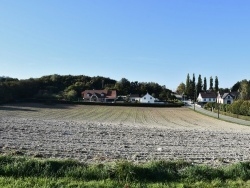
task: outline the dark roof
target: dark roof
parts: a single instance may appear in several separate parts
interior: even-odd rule
[[[140,95],[138,94],[130,94],[129,97],[138,97],[139,99]]]
[[[236,91],[237,92],[232,92],[221,94],[221,98],[225,99],[229,94],[233,99],[238,98],[238,97],[240,93]]]
[[[224,99],[229,95],[232,97],[230,94],[231,93],[224,93],[222,96],[223,100]]]
[[[240,94],[240,92],[236,91],[232,92],[229,93],[234,97],[232,98],[238,98]]]
[[[204,98],[216,98],[216,96],[217,98],[216,93],[212,92],[200,92],[201,97]]]

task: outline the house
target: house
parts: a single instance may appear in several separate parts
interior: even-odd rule
[[[86,90],[82,92],[83,100],[86,102],[113,102],[117,97],[117,95],[116,90]]]
[[[141,102],[140,101],[141,98],[139,94],[130,94],[129,97],[129,101],[133,103]]]
[[[147,94],[140,98],[140,103],[155,103],[155,102],[157,99],[152,96],[151,95],[147,93]]]
[[[239,92],[232,92],[221,94],[218,92],[217,98],[217,102],[221,104],[232,104],[234,100],[238,98],[239,94]]]
[[[197,102],[202,105],[203,104],[207,103],[208,102],[216,102],[216,97],[217,99],[216,93],[212,92],[200,92],[197,99]]]

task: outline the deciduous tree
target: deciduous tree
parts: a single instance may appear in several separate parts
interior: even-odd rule
[[[182,81],[182,83],[180,83],[176,90],[176,93],[180,95],[184,94],[185,92],[185,85]]]
[[[246,80],[242,80],[240,84],[240,98],[244,100],[248,100],[250,97],[249,98],[250,92],[250,87],[249,82],[245,79]]]

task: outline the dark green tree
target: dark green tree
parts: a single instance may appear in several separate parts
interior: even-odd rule
[[[191,96],[193,97],[191,97],[194,101],[195,99],[197,95],[196,91],[197,93],[196,88],[196,82],[195,75],[193,72],[193,78],[191,82],[192,87],[191,92]]]
[[[116,83],[115,88],[116,89],[117,89],[118,94],[121,95],[128,95],[130,92],[130,81],[125,78],[123,78],[118,82]]]
[[[219,83],[217,75],[215,78],[215,91],[218,92],[219,90]]]
[[[197,87],[197,97],[198,95],[202,90],[202,80],[201,75],[198,76]]]
[[[185,93],[188,95],[190,95],[190,77],[188,72],[186,80],[186,84]]]
[[[234,91],[239,91],[241,83],[239,81],[233,85],[231,89],[232,93]]]
[[[189,98],[193,99],[194,97],[194,92],[193,87],[194,89],[193,81],[194,79],[195,81],[195,77],[194,76],[192,81],[190,78],[189,74],[187,75],[186,84],[185,93],[187,96],[187,98]]]
[[[210,79],[210,83],[209,90],[213,91],[213,79],[211,75]]]
[[[204,78],[203,91],[206,92],[207,90],[207,81],[205,76]]]

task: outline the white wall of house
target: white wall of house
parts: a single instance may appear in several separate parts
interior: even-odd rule
[[[200,93],[197,98],[197,102],[204,102],[202,101],[203,99],[201,95]]]
[[[140,99],[140,97],[130,97],[129,100],[130,98],[130,102],[140,102],[141,97]]]
[[[218,97],[218,102],[222,104],[232,104],[234,100],[232,96],[231,95],[227,95],[225,98],[221,98],[221,97],[222,96]]]
[[[200,93],[199,96],[197,98],[197,102],[216,102],[216,98],[203,98]]]
[[[155,103],[155,101],[156,99],[147,93],[146,95],[140,98],[140,102],[143,103]]]

